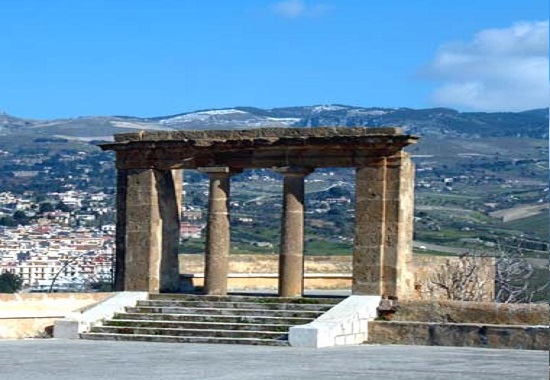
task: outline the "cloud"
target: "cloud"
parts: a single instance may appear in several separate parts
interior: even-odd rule
[[[508,28],[484,30],[476,34],[470,42],[449,43],[440,48],[435,58],[425,71],[429,78],[437,81],[441,84],[432,95],[432,101],[439,105],[485,111],[515,111],[543,107],[548,107],[550,98],[548,49],[548,38],[549,24],[547,20],[540,22],[523,22],[517,23]]]
[[[332,8],[325,4],[306,5],[304,1],[300,0],[287,0],[279,2],[273,4],[271,8],[274,13],[285,18],[315,17],[323,14]]]

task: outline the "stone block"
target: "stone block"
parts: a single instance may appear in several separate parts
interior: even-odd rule
[[[353,326],[353,322],[350,322],[346,321],[342,323],[341,327],[342,333],[346,335],[355,333],[354,332]]]
[[[334,346],[335,342],[334,337],[330,335],[330,331],[311,324],[304,325],[291,327],[289,331],[289,342],[292,347],[312,347],[317,348]]]
[[[93,326],[99,323],[105,319],[111,318],[115,312],[119,312],[128,306],[134,306],[138,300],[144,300],[148,298],[148,293],[144,292],[127,292],[114,293],[113,296],[102,301],[92,307],[87,309],[82,312],[78,311],[69,313],[67,317],[56,321],[54,325],[53,334],[54,338],[65,339],[77,339],[80,333],[88,330]]]
[[[363,342],[358,342],[357,338],[357,334],[348,334],[350,335],[345,335],[345,345],[356,345],[361,343]]]
[[[368,323],[365,323],[366,320],[373,320],[381,298],[378,296],[351,296],[346,299],[312,322],[306,325],[290,327],[289,336],[289,341],[291,346],[311,347],[325,347],[337,345],[358,344],[364,340],[363,337],[367,336]],[[358,331],[353,330],[355,325]]]
[[[79,321],[75,319],[65,318],[67,319],[57,320],[54,325],[53,337],[57,339],[79,339]]]
[[[346,336],[339,336],[334,339],[334,345],[337,346],[342,346],[346,345]]]

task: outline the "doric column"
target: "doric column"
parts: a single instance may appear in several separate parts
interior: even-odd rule
[[[292,297],[301,296],[303,292],[303,275],[304,267],[303,263],[304,259],[303,253],[304,247],[304,178],[311,170],[299,167],[278,168],[277,171],[283,175],[283,209],[281,225],[281,236],[279,262],[279,273],[278,292],[280,297]]]
[[[125,291],[125,278],[126,244],[126,228],[127,224],[126,209],[126,203],[128,188],[127,184],[128,180],[128,170],[118,169],[117,172],[117,180],[116,184],[117,188],[116,197],[116,229],[115,242],[114,273],[114,291]]]
[[[377,160],[370,162],[364,166],[356,169],[356,201],[355,224],[355,233],[353,257],[353,267],[352,294],[359,295],[383,295],[383,289],[381,285],[383,276],[383,261],[385,242],[385,219],[386,215],[385,208],[386,172],[386,159],[382,157]]]
[[[177,251],[179,239],[179,214],[177,210],[177,197],[171,170],[143,169],[129,169],[119,170],[117,186],[117,228],[115,282],[116,290],[139,291],[147,291],[152,293],[177,291],[179,286],[179,270],[177,264]]]
[[[183,191],[182,187],[183,185],[182,170],[166,170],[164,171],[157,171],[157,176],[159,203],[162,227],[162,253],[160,265],[160,292],[176,292],[180,290],[179,263],[180,220]]]
[[[210,295],[225,295],[227,291],[228,262],[230,247],[230,230],[229,207],[230,180],[231,172],[229,167],[202,167],[198,170],[207,174],[210,180],[206,243],[205,262],[205,272],[204,293]]]

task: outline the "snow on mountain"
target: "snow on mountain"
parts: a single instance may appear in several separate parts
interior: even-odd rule
[[[150,118],[142,118],[130,116],[93,116],[68,119],[42,120],[22,119],[0,113],[0,137],[19,135],[33,138],[37,136],[61,136],[67,139],[103,139],[114,134],[143,130],[199,130],[242,129],[284,127],[355,126],[381,127],[388,126],[401,126],[409,133],[418,134],[426,137],[430,136],[467,137],[475,138],[486,137],[517,137],[548,138],[548,109],[532,110],[516,113],[501,113],[459,112],[454,110],[441,108],[416,110],[407,108],[358,107],[341,105],[316,105],[308,106],[263,109],[252,107],[240,107],[220,109],[204,110],[171,116],[162,116]]]
[[[350,107],[339,106],[337,105],[318,105],[320,106],[315,106],[311,109],[313,113],[317,113],[325,111],[335,111],[347,109]]]
[[[166,126],[153,124],[151,123],[143,123],[123,121],[116,120],[112,120],[111,122],[110,120],[111,125],[112,125],[117,128],[136,129],[140,130],[144,129],[149,130],[166,130],[173,129]]]
[[[245,122],[247,126],[254,127],[254,128],[259,127],[289,127],[293,125],[301,119],[299,118],[284,118],[266,117],[262,117]]]
[[[354,109],[349,111],[350,116],[351,115],[360,115],[379,116],[384,115],[392,112],[394,110],[386,109]]]
[[[219,109],[215,110],[211,110],[194,112],[181,115],[165,119],[159,120],[160,124],[168,125],[199,121],[202,122],[218,118],[215,116],[224,116],[244,114],[248,114],[249,113],[240,110],[234,109]]]
[[[281,118],[258,115],[245,111],[231,108],[232,109],[219,109],[194,112],[158,120],[159,125],[168,126],[174,128],[179,128],[196,127],[201,129],[216,126],[224,128],[249,128],[272,127],[289,127],[301,119],[284,117]]]

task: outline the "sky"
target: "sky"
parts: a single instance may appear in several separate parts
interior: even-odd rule
[[[369,107],[405,107],[416,108],[447,107],[465,111],[518,111],[548,106],[549,95],[548,42],[549,5],[547,0],[233,0],[1,0],[0,5],[0,111],[19,117],[45,119],[95,115],[163,116],[204,109],[246,106],[265,108],[326,104],[342,104]]]

